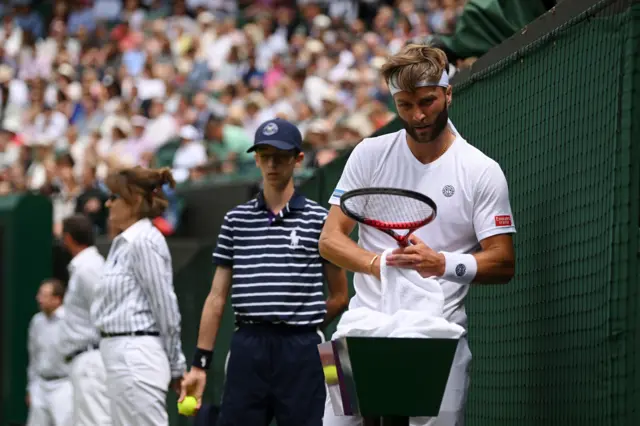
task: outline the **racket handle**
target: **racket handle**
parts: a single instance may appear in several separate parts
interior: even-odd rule
[[[407,239],[403,239],[397,242],[399,246],[404,248],[414,244],[408,239],[410,238],[405,238]]]

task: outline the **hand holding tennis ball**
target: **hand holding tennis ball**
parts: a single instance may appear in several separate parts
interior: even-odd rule
[[[179,414],[186,416],[192,416],[196,413],[197,399],[192,396],[186,396],[183,400],[178,402],[178,410]]]
[[[192,367],[190,371],[184,375],[181,385],[178,406],[179,414],[187,416],[193,416],[200,408],[202,397],[205,387],[207,378],[206,371],[196,367]]]

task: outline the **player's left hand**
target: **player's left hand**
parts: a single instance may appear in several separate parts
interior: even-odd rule
[[[392,254],[386,257],[386,264],[390,266],[416,270],[425,278],[435,276],[442,276],[445,271],[445,260],[444,255],[438,253],[428,246],[414,234],[409,237],[410,244],[406,247],[399,248],[393,251]]]

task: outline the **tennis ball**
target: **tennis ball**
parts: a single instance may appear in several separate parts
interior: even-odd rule
[[[332,366],[327,366],[323,367],[324,374],[325,378],[325,382],[330,385],[335,384],[338,382],[338,376],[337,369],[335,365],[330,365]]]
[[[194,415],[196,410],[197,402],[196,398],[192,396],[186,396],[182,402],[178,402],[178,410],[179,414],[186,416],[190,416]]]

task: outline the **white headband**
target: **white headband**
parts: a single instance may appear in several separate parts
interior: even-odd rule
[[[415,84],[415,87],[430,87],[434,86],[439,87],[448,88],[449,82],[448,74],[445,69],[443,71],[440,80],[436,83],[431,82],[427,81],[421,81]],[[397,76],[395,76],[388,82],[389,89],[392,96],[402,91],[396,84]]]

